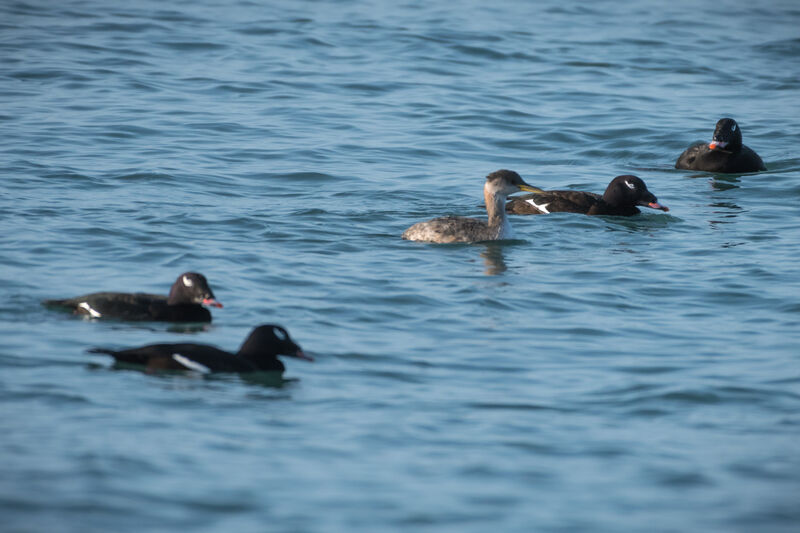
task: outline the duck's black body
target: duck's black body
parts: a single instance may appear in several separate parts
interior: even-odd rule
[[[94,318],[110,318],[133,321],[202,322],[212,322],[211,312],[203,306],[223,307],[215,299],[206,279],[202,274],[188,272],[180,275],[172,286],[169,296],[141,293],[99,292],[73,298],[54,300],[46,300],[42,302],[46,306],[63,308],[78,314]]]
[[[88,352],[112,355],[117,362],[144,366],[148,371],[167,370],[192,370],[204,373],[220,372],[237,373],[260,372],[282,372],[286,369],[277,356],[284,355],[313,361],[289,336],[284,328],[274,325],[262,325],[253,330],[236,354],[209,345],[189,343],[171,344],[156,344],[121,350],[115,350],[103,348],[93,348]]]
[[[643,206],[668,211],[667,207],[658,203],[657,199],[647,188],[642,179],[628,174],[613,179],[602,196],[596,193],[569,190],[549,191],[520,196],[510,199],[506,205],[507,212],[514,214],[526,215],[531,214],[545,214],[557,212],[567,212],[593,215],[631,216],[641,212],[636,206]]]
[[[722,173],[746,173],[766,170],[766,166],[760,156],[754,151],[742,143],[742,136],[741,131],[736,121],[730,118],[722,118],[717,123],[711,143],[700,142],[694,143],[681,154],[676,162],[675,167],[679,169],[683,169]]]

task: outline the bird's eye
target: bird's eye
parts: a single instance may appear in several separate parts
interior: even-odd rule
[[[193,281],[187,276],[183,276],[182,280],[183,280],[184,285],[187,287],[192,287],[193,285]]]
[[[731,131],[734,132],[735,132],[737,128],[736,124],[734,124],[733,126],[732,124]]]
[[[285,331],[278,328],[273,328],[273,331],[276,337],[280,340],[285,340],[289,337]]]
[[[635,189],[635,185],[629,181],[625,180],[627,181],[624,182],[629,189],[633,190]]]

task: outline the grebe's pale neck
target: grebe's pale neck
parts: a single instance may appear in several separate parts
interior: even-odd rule
[[[505,210],[505,204],[509,193],[498,187],[496,183],[487,180],[484,187],[484,196],[488,217],[488,226],[493,229],[497,230],[497,239],[508,238],[511,236],[512,232]],[[520,189],[515,188],[514,192]]]

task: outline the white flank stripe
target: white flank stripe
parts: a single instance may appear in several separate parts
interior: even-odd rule
[[[171,354],[175,361],[183,365],[187,368],[198,372],[206,374],[211,373],[211,370],[209,368],[178,353]]]
[[[534,199],[529,199],[525,201],[530,204],[544,214],[549,214],[550,212],[546,209],[548,204],[550,203],[539,205],[538,205],[532,200]]]
[[[90,307],[90,306],[87,302],[83,302],[78,305],[78,307],[83,309],[87,311],[92,318],[98,318],[102,316],[101,313],[98,312]]]

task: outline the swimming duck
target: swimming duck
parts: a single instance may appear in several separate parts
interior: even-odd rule
[[[762,159],[757,153],[742,143],[742,136],[741,129],[733,118],[722,118],[717,123],[711,142],[707,144],[703,142],[694,143],[681,154],[675,164],[675,168],[722,173],[745,173],[767,170]]]
[[[523,215],[534,214],[546,214],[556,212],[568,212],[592,215],[605,215],[628,216],[634,215],[640,212],[636,205],[644,206],[665,211],[669,210],[666,206],[659,204],[656,198],[647,188],[643,180],[634,175],[622,175],[614,178],[607,187],[603,195],[587,192],[567,190],[545,191],[513,198],[506,205],[506,212]]]
[[[253,372],[283,372],[286,368],[276,355],[284,355],[309,361],[313,361],[312,357],[306,354],[302,350],[290,337],[286,329],[277,325],[262,325],[253,329],[236,354],[228,352],[210,345],[189,343],[169,344],[155,344],[120,350],[104,348],[91,348],[88,353],[98,353],[111,355],[118,362],[144,366],[148,371],[167,370],[192,370],[206,374],[214,372],[244,373]]]
[[[140,293],[101,292],[65,299],[43,300],[42,305],[66,309],[76,314],[92,318],[110,318],[135,321],[200,322],[212,322],[211,314],[203,305],[220,308],[224,306],[216,300],[204,275],[194,272],[186,272],[178,276],[173,284],[168,296]]]

